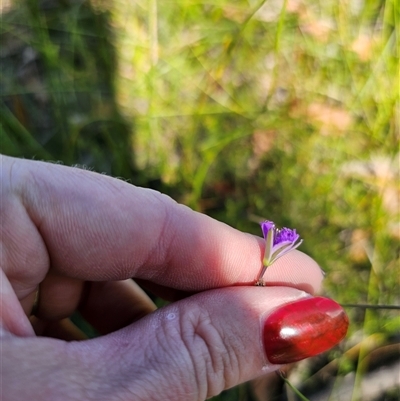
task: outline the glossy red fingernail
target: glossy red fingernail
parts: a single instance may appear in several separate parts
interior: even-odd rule
[[[345,337],[349,323],[348,317],[342,307],[331,299],[319,297],[314,297],[301,300],[285,305],[273,312],[268,317],[264,325],[263,340],[266,354],[269,361],[275,364],[286,364],[301,360],[308,357],[316,355],[329,349],[338,343]]]

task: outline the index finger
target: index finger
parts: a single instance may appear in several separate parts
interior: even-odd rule
[[[51,267],[61,274],[80,279],[93,281],[114,280],[135,277],[183,290],[193,291],[254,282],[260,270],[263,250],[263,239],[238,231],[205,215],[196,212],[155,191],[136,187],[121,180],[85,170],[42,162],[3,158],[2,163],[12,165],[11,186],[25,207],[31,219],[38,229],[47,249]],[[276,262],[276,277],[270,273],[275,281],[304,282],[314,288],[318,287],[322,276],[316,263],[300,252],[293,252]],[[285,271],[286,267],[296,265],[295,270]]]

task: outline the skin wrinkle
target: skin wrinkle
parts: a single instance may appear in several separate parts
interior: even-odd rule
[[[242,350],[244,347],[231,347],[225,349],[225,352],[221,353],[224,363],[224,367],[222,371],[224,374],[224,383],[223,388],[221,391],[225,388],[231,388],[238,380],[240,373],[243,369],[237,354],[238,350]],[[229,337],[229,340],[222,330],[221,333],[219,333],[223,341],[223,344],[232,344],[234,339]]]
[[[194,391],[198,396],[199,401],[203,399],[209,394],[209,381],[205,374],[207,371],[207,364],[206,359],[211,359],[211,354],[208,352],[199,352],[198,342],[194,341],[197,337],[203,345],[205,343],[203,338],[196,333],[196,327],[199,316],[197,315],[199,309],[185,310],[179,322],[180,324],[180,333],[182,342],[189,357],[191,364],[193,373],[192,377],[195,382],[195,387]]]
[[[193,322],[193,344],[198,339],[204,344],[206,348],[206,352],[201,354],[206,356],[207,365],[211,366],[211,370],[206,367],[205,371],[210,373],[211,376],[217,372],[219,372],[221,368],[221,362],[223,358],[225,347],[220,347],[220,346],[209,341],[208,335],[213,335],[215,333],[218,333],[217,338],[221,338],[218,332],[212,323],[210,315],[207,311],[202,311],[201,315],[197,317],[197,321]],[[222,340],[220,344],[223,344]],[[211,333],[209,332],[214,331]]]
[[[145,256],[141,266],[159,266],[164,265],[167,269],[170,264],[171,256],[169,251],[172,247],[169,245],[175,240],[175,225],[170,223],[174,217],[174,210],[177,204],[169,201],[173,199],[167,197],[169,203],[166,204],[157,197],[159,193],[155,193],[153,197],[155,198],[158,204],[158,210],[163,209],[163,214],[162,223],[153,247],[149,250],[146,258]],[[155,269],[155,275],[146,278],[150,280],[157,278],[159,269]]]
[[[174,225],[170,223],[173,219],[176,208],[180,206],[171,198],[156,191],[152,191],[135,187],[137,191],[145,195],[147,205],[151,203],[151,209],[155,211],[162,216],[157,218],[161,223],[161,227],[157,231],[157,236],[150,238],[154,246],[147,246],[147,255],[143,255],[140,267],[147,266],[154,266],[154,268],[169,264],[171,257],[169,253],[170,243],[174,239],[175,235]],[[150,278],[158,276],[156,275]]]
[[[240,366],[234,347],[230,347],[232,343],[238,343],[232,338],[228,339],[221,330],[220,324],[214,324],[212,317],[207,310],[195,305],[188,313],[188,317],[184,316],[181,320],[182,337],[187,349],[191,349],[190,355],[193,355],[193,365],[195,360],[205,363],[197,367],[195,377],[198,378],[197,384],[199,391],[198,393],[208,397],[219,393],[225,389],[233,386],[239,375],[234,373]],[[204,388],[204,384],[207,384],[205,392],[200,392],[200,389]],[[234,354],[235,361],[231,360]],[[214,303],[215,306],[218,302]]]
[[[150,385],[146,387],[139,381],[139,386],[144,387],[145,395],[140,400],[147,401],[151,399],[159,400],[152,390],[156,386],[159,394],[170,396],[170,390],[173,389],[176,399],[193,399],[189,397],[196,391],[193,384],[194,374],[190,374],[190,380],[186,377],[187,373],[193,372],[194,366],[191,365],[195,362],[191,359],[190,350],[183,345],[181,329],[180,319],[185,319],[185,312],[172,311],[169,305],[167,314],[161,309],[156,312],[156,317],[157,325],[151,324],[151,337],[146,337],[146,344],[142,344],[140,348],[144,350],[144,359],[146,364],[152,367],[146,371],[147,376],[151,374],[153,378]],[[178,375],[165,375],[165,372],[178,373]],[[167,317],[171,314],[176,314],[173,319]]]
[[[185,214],[189,212],[194,213],[188,207],[177,203],[166,195],[162,195],[162,199],[158,199],[158,193],[156,193],[157,200],[160,204],[159,209],[164,209],[164,215],[161,228],[156,241],[147,258],[143,262],[140,266],[155,266],[156,274],[152,275],[146,274],[145,280],[158,280],[158,282],[162,282],[161,278],[167,275],[172,282],[181,282],[182,280],[180,273],[176,273],[172,260],[177,257],[173,250],[179,249],[183,249],[185,245],[178,236],[178,230],[180,232],[185,230],[181,223],[184,219]],[[191,262],[195,255],[187,255],[187,262],[181,263],[191,267]],[[186,277],[185,281],[190,281],[190,277]],[[195,278],[192,283],[196,283]]]
[[[220,355],[222,366],[217,369],[215,373],[223,372],[223,379],[222,388],[218,389],[221,391],[226,388],[230,388],[237,382],[243,371],[237,352],[243,350],[245,346],[243,342],[245,343],[246,339],[244,339],[239,335],[232,336],[230,332],[225,330],[223,325],[220,320],[216,320],[216,324],[213,324],[213,320],[211,315],[210,322],[215,329],[217,335],[220,340],[221,348],[217,350],[217,355]],[[236,325],[236,321],[231,323]],[[236,331],[240,334],[240,329]],[[222,305],[220,309],[224,309]]]
[[[182,250],[186,245],[184,241],[182,244],[182,238],[178,235],[182,235],[183,231],[185,234],[186,229],[182,223],[182,221],[185,221],[185,214],[187,213],[188,209],[185,205],[175,204],[173,209],[178,210],[176,214],[171,213],[172,217],[170,220],[170,225],[174,227],[172,231],[173,235],[172,235],[168,245],[169,249],[167,253],[168,255],[168,266],[167,264],[168,274],[171,276],[172,280],[178,283],[182,282],[183,280],[187,281],[189,287],[192,280],[195,281],[195,278],[193,278],[193,274],[188,275],[184,279],[179,272],[174,271],[173,265],[172,261],[177,258],[173,250],[175,249]],[[185,260],[181,260],[182,264],[187,266],[187,270],[190,271],[191,267],[195,265],[192,261],[196,259],[196,253],[191,254],[187,253]],[[194,243],[195,242],[195,238],[190,237],[191,242]],[[186,253],[183,249],[183,254]],[[187,238],[184,238],[185,241]],[[182,258],[182,255],[179,256]]]
[[[35,174],[36,170],[27,168],[22,168],[22,173],[19,174],[20,177],[17,176],[15,180],[17,184],[15,193],[17,193],[23,204],[31,221],[32,221],[37,228],[38,232],[41,233],[41,228],[43,217],[39,218],[40,214],[32,213],[34,208],[39,209],[43,201],[42,197],[40,195],[40,191],[36,193],[33,189],[42,187],[43,185],[42,192],[46,193],[51,193],[50,188],[46,180],[41,180],[41,176],[39,174]]]
[[[12,206],[6,206],[11,204],[10,196],[4,195],[8,197],[5,201],[6,205],[1,212],[7,215],[3,218],[2,231],[2,268],[7,275],[20,300],[29,296],[31,292],[35,290],[38,284],[43,278],[46,273],[47,253],[42,251],[46,248],[35,226],[30,221],[22,204],[16,200],[17,210]],[[26,219],[27,225],[27,229],[22,231],[13,226],[18,225],[21,220],[23,223]],[[17,219],[10,219],[13,214],[18,215]],[[29,242],[29,239],[34,242]]]
[[[228,350],[225,345],[225,343],[217,328],[213,323],[209,313],[203,313],[201,314],[206,315],[206,319],[202,319],[199,315],[199,320],[194,327],[194,335],[205,345],[205,351],[202,352],[202,355],[206,355],[205,362],[206,365],[205,370],[207,378],[207,397],[209,397],[213,394],[218,394],[225,388],[228,382],[227,377],[228,373],[226,369],[226,358],[229,359]],[[196,346],[197,342],[193,341],[194,346]]]
[[[176,372],[183,373],[192,372],[196,367],[189,350],[184,343],[182,333],[181,324],[177,325],[178,320],[168,321],[164,319],[160,321],[158,327],[153,331],[156,339],[148,341],[149,345],[146,349],[150,351],[150,355],[147,359],[151,364],[156,375],[152,384],[156,383],[161,393],[168,390],[171,384],[178,399],[182,399],[177,396],[187,396],[188,393],[192,394],[192,390],[193,384],[184,377],[174,376],[172,380],[170,377],[168,382],[164,383],[165,377],[162,373],[167,372]],[[157,344],[157,347],[151,347],[151,344]],[[191,366],[186,366],[190,360]],[[192,379],[197,377],[195,375],[191,375]],[[198,386],[197,382],[196,391]],[[185,314],[183,313],[183,319]]]
[[[216,325],[214,325],[211,317],[208,311],[199,311],[199,316],[198,316],[194,326],[194,341],[197,337],[205,345],[206,349],[205,354],[210,358],[206,358],[207,363],[205,364],[206,368],[207,386],[207,398],[212,394],[216,394],[224,389],[228,381],[227,382],[226,372],[224,372],[225,358],[227,355],[228,351],[223,340],[223,335],[221,335]],[[218,384],[213,379],[220,377],[220,372],[224,373],[223,381],[219,380],[222,383]]]
[[[140,265],[138,268],[138,278],[140,275],[140,271],[142,271],[144,266],[147,266],[147,271],[152,270],[151,277],[146,277],[146,279],[159,279],[159,281],[163,281],[158,277],[162,274],[165,274],[165,269],[170,264],[171,256],[169,252],[170,244],[173,240],[175,236],[175,231],[171,223],[173,217],[173,213],[177,204],[170,198],[166,196],[162,197],[159,192],[147,192],[149,198],[155,203],[152,207],[153,210],[157,210],[157,213],[163,215],[159,219],[161,222],[161,228],[157,232],[157,236],[152,238],[153,246],[148,246],[147,255],[143,255]],[[163,269],[158,268],[166,266]]]

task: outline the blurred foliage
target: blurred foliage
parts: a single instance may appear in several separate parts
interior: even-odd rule
[[[131,129],[119,111],[115,101],[114,81],[116,72],[116,53],[107,13],[95,13],[90,3],[27,0],[18,2],[5,14],[3,9],[1,29],[1,112],[2,132],[1,151],[9,155],[40,158],[47,160],[61,161],[67,164],[83,164],[97,170],[120,176],[132,175]]]
[[[170,1],[142,0],[135,1],[17,0],[3,5],[0,44],[1,135],[0,152],[10,155],[79,164],[164,191],[179,201],[242,230],[260,234],[257,222],[268,217],[279,225],[296,227],[304,239],[303,250],[317,260],[326,272],[325,288],[328,295],[343,303],[400,304],[399,269],[400,216],[399,211],[399,102],[398,59],[399,11],[394,0],[368,0],[318,1],[300,0],[240,1],[216,0],[207,2],[191,0]],[[400,331],[397,311],[348,308],[352,324],[349,337],[379,333],[388,338]],[[249,399],[236,393],[230,397],[225,394],[218,399]]]

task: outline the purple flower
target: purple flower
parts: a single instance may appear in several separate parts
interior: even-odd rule
[[[261,271],[256,285],[264,285],[262,278],[267,268],[275,262],[279,258],[285,254],[298,247],[302,242],[302,240],[296,230],[284,227],[285,228],[278,229],[272,221],[265,221],[261,223],[261,227],[266,244],[265,247],[265,251],[263,261],[263,267]]]

